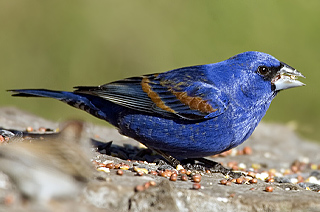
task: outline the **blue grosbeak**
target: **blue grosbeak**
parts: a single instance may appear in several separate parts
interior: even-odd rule
[[[266,112],[271,102],[280,90],[305,85],[295,78],[304,77],[300,72],[266,53],[250,51],[238,54],[224,61],[211,64],[186,67],[173,70],[167,72],[128,78],[94,87],[78,86],[74,92],[56,91],[41,89],[32,89],[10,90],[17,93],[13,96],[38,97],[51,97],[83,110],[114,125],[122,134],[135,139],[163,155],[168,159],[172,156],[178,158],[198,158],[221,153],[237,146],[245,141],[252,133]]]

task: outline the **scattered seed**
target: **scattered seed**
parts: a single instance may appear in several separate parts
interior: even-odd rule
[[[220,180],[220,184],[225,185],[227,184],[225,183],[229,182],[225,179],[221,179],[223,180]]]
[[[255,178],[255,176],[256,176],[254,172],[249,171],[247,175],[253,178]]]
[[[198,190],[202,187],[201,186],[199,183],[194,183],[193,185],[193,189]]]
[[[5,141],[5,139],[1,134],[0,136],[0,141],[1,143]]]
[[[26,129],[27,132],[32,132],[33,130],[34,129],[30,126],[29,125]]]
[[[268,192],[273,192],[273,187],[270,186],[266,186],[265,191]]]
[[[193,174],[192,180],[197,183],[199,183],[201,180],[201,175],[199,174],[195,174],[194,176]]]
[[[239,167],[240,170],[245,170],[246,169],[246,165],[243,163],[239,163],[238,167]]]
[[[310,168],[313,170],[316,170],[318,167],[318,165],[314,164],[310,164]]]
[[[168,177],[168,173],[164,171],[162,173],[161,171],[161,176],[164,177]]]
[[[186,169],[182,169],[178,171],[180,172],[178,173],[182,174],[186,174],[187,173]]]
[[[237,184],[242,184],[243,183],[243,179],[241,178],[237,178],[236,181]]]
[[[118,175],[122,176],[123,174],[123,170],[119,169],[118,171],[117,169],[117,175]]]
[[[261,167],[261,165],[256,163],[254,163],[251,165],[253,169],[260,169]]]
[[[176,181],[177,179],[177,175],[176,174],[172,174],[170,177],[170,181]]]
[[[130,168],[129,165],[125,164],[124,164],[120,166],[120,169],[124,170],[128,170]]]
[[[4,200],[4,204],[7,206],[9,206],[13,204],[14,202],[14,196],[10,194],[6,196],[5,196]]]
[[[237,150],[237,155],[243,155],[244,154],[243,150]]]
[[[231,181],[227,181],[225,185],[227,186],[231,186],[232,184],[232,182]]]
[[[143,176],[144,174],[144,172],[140,171],[138,171],[136,175],[139,176]]]
[[[304,178],[300,175],[297,176],[298,182],[299,183],[304,181]]]
[[[192,173],[189,169],[186,173],[188,176]]]
[[[177,164],[176,170],[179,170],[177,171],[184,169],[184,167],[183,166],[179,164],[178,166]]]
[[[155,176],[159,175],[158,174],[156,171],[153,170],[148,173]]]
[[[227,163],[227,166],[231,168],[234,168],[232,167],[238,165],[239,164],[235,161],[231,161]]]
[[[165,171],[167,175],[167,177],[169,177],[174,173],[170,170],[167,170],[167,168]]]
[[[235,193],[232,193],[228,196],[232,198],[235,196]]]
[[[269,179],[268,177],[265,181],[268,183],[273,183],[274,181],[274,179],[269,177]]]
[[[100,163],[96,164],[100,167],[106,167],[106,164]]]
[[[48,130],[44,127],[41,127],[37,130],[40,132],[46,132]]]
[[[291,166],[291,170],[293,173],[297,173],[299,170],[298,166],[293,165]]]
[[[255,188],[253,187],[248,190],[255,190]]]
[[[114,169],[115,167],[114,163],[108,163],[104,166],[110,169]]]
[[[287,169],[286,168],[283,172],[283,175],[288,175],[292,173],[291,170]]]
[[[239,167],[236,165],[232,167],[232,170],[236,171],[239,170]]]
[[[111,172],[110,171],[109,168],[104,167],[100,167],[96,169],[98,170],[96,171],[101,171],[107,173]]]
[[[251,184],[255,184],[259,181],[255,178],[254,178],[249,181]]]
[[[144,188],[147,189],[150,187],[150,182],[146,182],[144,185]]]
[[[122,164],[115,164],[114,167],[115,169],[119,169],[121,165]]]
[[[246,155],[251,155],[252,154],[252,150],[251,147],[247,146],[243,148],[243,153]]]
[[[183,181],[187,181],[188,179],[187,175],[186,174],[182,174],[181,177],[182,182]]]
[[[155,186],[156,184],[156,182],[154,181],[149,181],[150,185],[151,186]]]
[[[138,185],[135,187],[135,191],[138,192],[145,190],[145,187],[142,185]]]
[[[135,166],[134,168],[133,168],[135,172],[141,172],[147,174],[148,174],[148,170],[144,168],[139,168]]]
[[[270,169],[268,172],[269,176],[273,176],[277,173],[276,169]]]

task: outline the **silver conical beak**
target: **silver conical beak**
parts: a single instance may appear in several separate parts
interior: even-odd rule
[[[300,72],[288,65],[282,62],[281,61],[281,66],[282,66],[274,78],[272,78],[271,83],[275,86],[275,90],[277,91],[295,87],[304,86],[305,84],[297,80],[298,77],[302,77],[305,78]]]

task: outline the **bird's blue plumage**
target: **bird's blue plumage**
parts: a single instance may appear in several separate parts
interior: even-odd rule
[[[55,91],[40,89],[13,90],[16,96],[30,96],[51,97],[67,103],[72,106],[82,109],[99,118],[106,120],[119,129],[121,134],[134,138],[149,147],[179,158],[197,158],[221,153],[240,144],[250,136],[266,112],[271,102],[279,90],[304,85],[294,78],[302,75],[294,69],[270,55],[259,52],[244,52],[219,63],[181,68],[162,73],[129,78],[94,87],[77,87],[74,92]]]

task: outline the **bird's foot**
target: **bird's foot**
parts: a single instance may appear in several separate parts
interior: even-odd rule
[[[204,166],[206,170],[207,168],[210,172],[215,173],[220,173],[224,175],[228,176],[232,178],[238,178],[242,176],[243,174],[240,172],[235,172],[230,169],[226,168],[221,164],[215,161],[210,160],[203,158],[198,158],[194,159],[200,162],[204,163]]]

